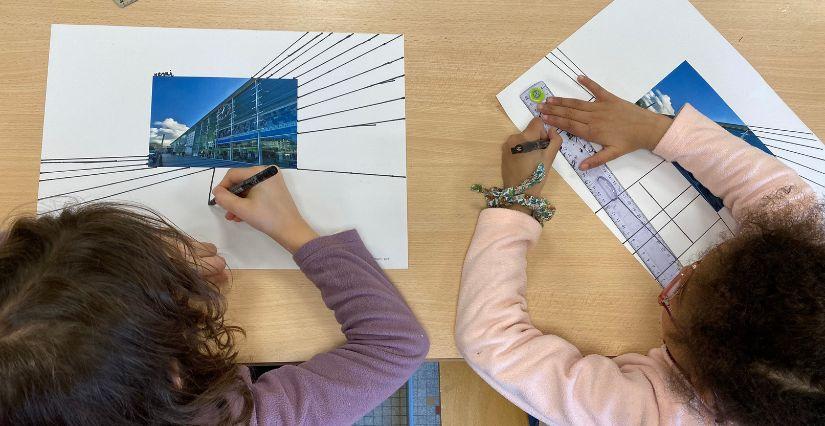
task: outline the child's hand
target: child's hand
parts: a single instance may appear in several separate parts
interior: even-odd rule
[[[547,102],[538,106],[542,119],[549,124],[586,140],[600,144],[605,148],[579,165],[582,171],[596,167],[630,152],[640,149],[653,150],[669,128],[672,120],[665,116],[639,107],[618,97],[607,91],[586,76],[579,76],[577,80],[596,96],[595,102],[589,102],[567,98],[549,98]]]
[[[216,285],[222,285],[228,282],[229,273],[226,269],[226,263],[224,258],[217,253],[217,248],[214,244],[210,243],[195,241],[191,241],[193,251],[192,255],[198,259],[190,259],[195,266],[198,272],[201,276]]]
[[[228,282],[229,274],[226,268],[226,262],[224,258],[218,254],[217,247],[211,243],[198,241],[185,236],[174,238],[170,236],[163,239],[168,243],[176,247],[177,251],[181,253],[187,262],[197,271],[200,276],[216,285],[221,286]]]
[[[230,169],[219,184],[213,190],[213,194],[217,203],[227,211],[225,219],[239,222],[243,221],[269,236],[293,254],[306,243],[318,237],[317,233],[307,224],[297,209],[280,173],[253,187],[245,198],[239,197],[229,192],[229,188],[263,170],[264,166],[255,167]]]
[[[553,128],[550,133],[550,145],[545,149],[539,149],[529,152],[512,155],[511,148],[521,143],[548,139],[548,135],[541,120],[534,118],[524,131],[510,136],[502,146],[502,176],[504,187],[515,187],[531,176],[539,163],[544,163],[545,167],[549,169],[562,143],[562,139]],[[540,196],[543,187],[546,179],[524,192],[528,195]],[[530,214],[530,209],[524,206],[514,205],[509,208]]]

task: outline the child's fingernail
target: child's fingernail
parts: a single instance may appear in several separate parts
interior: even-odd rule
[[[584,171],[588,170],[590,166],[589,165],[588,163],[583,163],[579,165],[580,170]]]
[[[559,102],[558,98],[554,97],[550,97],[547,102],[553,104],[558,104]]]

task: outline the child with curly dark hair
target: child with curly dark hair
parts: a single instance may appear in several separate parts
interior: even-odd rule
[[[825,424],[825,215],[812,189],[790,167],[735,137],[687,105],[673,119],[644,110],[609,93],[587,77],[578,80],[596,95],[595,103],[556,97],[538,107],[543,116],[505,143],[502,164],[503,185],[512,188],[533,172],[539,163],[551,164],[562,141],[553,130],[549,148],[511,156],[510,147],[547,137],[543,123],[605,146],[603,150],[577,166],[585,170],[637,149],[648,149],[670,161],[677,161],[724,201],[741,225],[736,236],[709,250],[700,261],[686,266],[661,294],[663,346],[642,354],[625,354],[612,359],[596,355],[584,356],[571,344],[558,336],[545,335],[531,324],[525,298],[527,251],[538,239],[542,228],[521,205],[483,210],[464,264],[456,324],[457,343],[468,364],[504,396],[542,422],[550,424],[709,424],[716,422],[795,425]],[[539,196],[542,184],[530,188],[526,194]]]
[[[226,189],[257,172],[261,168],[231,169],[214,192],[217,202],[227,210],[226,219],[247,222],[290,251],[306,276],[317,286],[326,305],[333,310],[348,341],[344,345],[301,364],[272,370],[253,382],[248,369],[236,363],[235,337],[243,330],[224,321],[225,301],[221,291],[228,279],[224,261],[214,245],[194,241],[160,217],[144,209],[112,204],[90,204],[64,210],[57,215],[18,219],[6,231],[0,249],[0,424],[333,424],[351,424],[394,392],[421,363],[429,350],[424,330],[353,230],[320,238],[301,217],[280,174],[253,188],[245,199],[235,196]]]

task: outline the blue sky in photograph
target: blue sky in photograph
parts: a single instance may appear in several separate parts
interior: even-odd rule
[[[737,115],[705,80],[688,62],[684,61],[652,89],[670,97],[670,102],[673,108],[677,112],[683,107],[685,103],[689,103],[700,112],[714,121],[735,124],[744,124]]]
[[[177,122],[190,127],[248,80],[244,78],[202,77],[154,77],[152,91],[151,123],[161,122],[168,118],[172,118]]]

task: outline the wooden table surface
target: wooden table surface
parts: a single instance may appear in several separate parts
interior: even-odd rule
[[[52,23],[276,30],[405,33],[407,90],[409,269],[388,272],[428,331],[431,342],[430,359],[458,358],[452,335],[461,266],[482,201],[468,189],[472,182],[499,182],[499,145],[514,129],[495,99],[494,95],[604,7],[607,0],[557,1],[498,0],[456,1],[423,0],[395,1],[361,0],[316,1],[142,0],[122,10],[108,0],[1,0],[0,5],[0,188],[0,215],[34,211],[37,192],[50,29]],[[548,189],[559,213],[545,229],[539,246],[531,252],[529,298],[531,317],[542,330],[564,336],[586,352],[613,355],[629,351],[644,351],[659,344],[658,286],[560,178],[552,172]],[[825,7],[821,1],[701,0],[693,3],[756,68],[813,131],[825,136],[825,54]],[[344,341],[331,313],[325,308],[316,289],[297,271],[235,271],[230,298],[230,318],[248,331],[242,347],[241,361],[262,363],[303,360]]]

